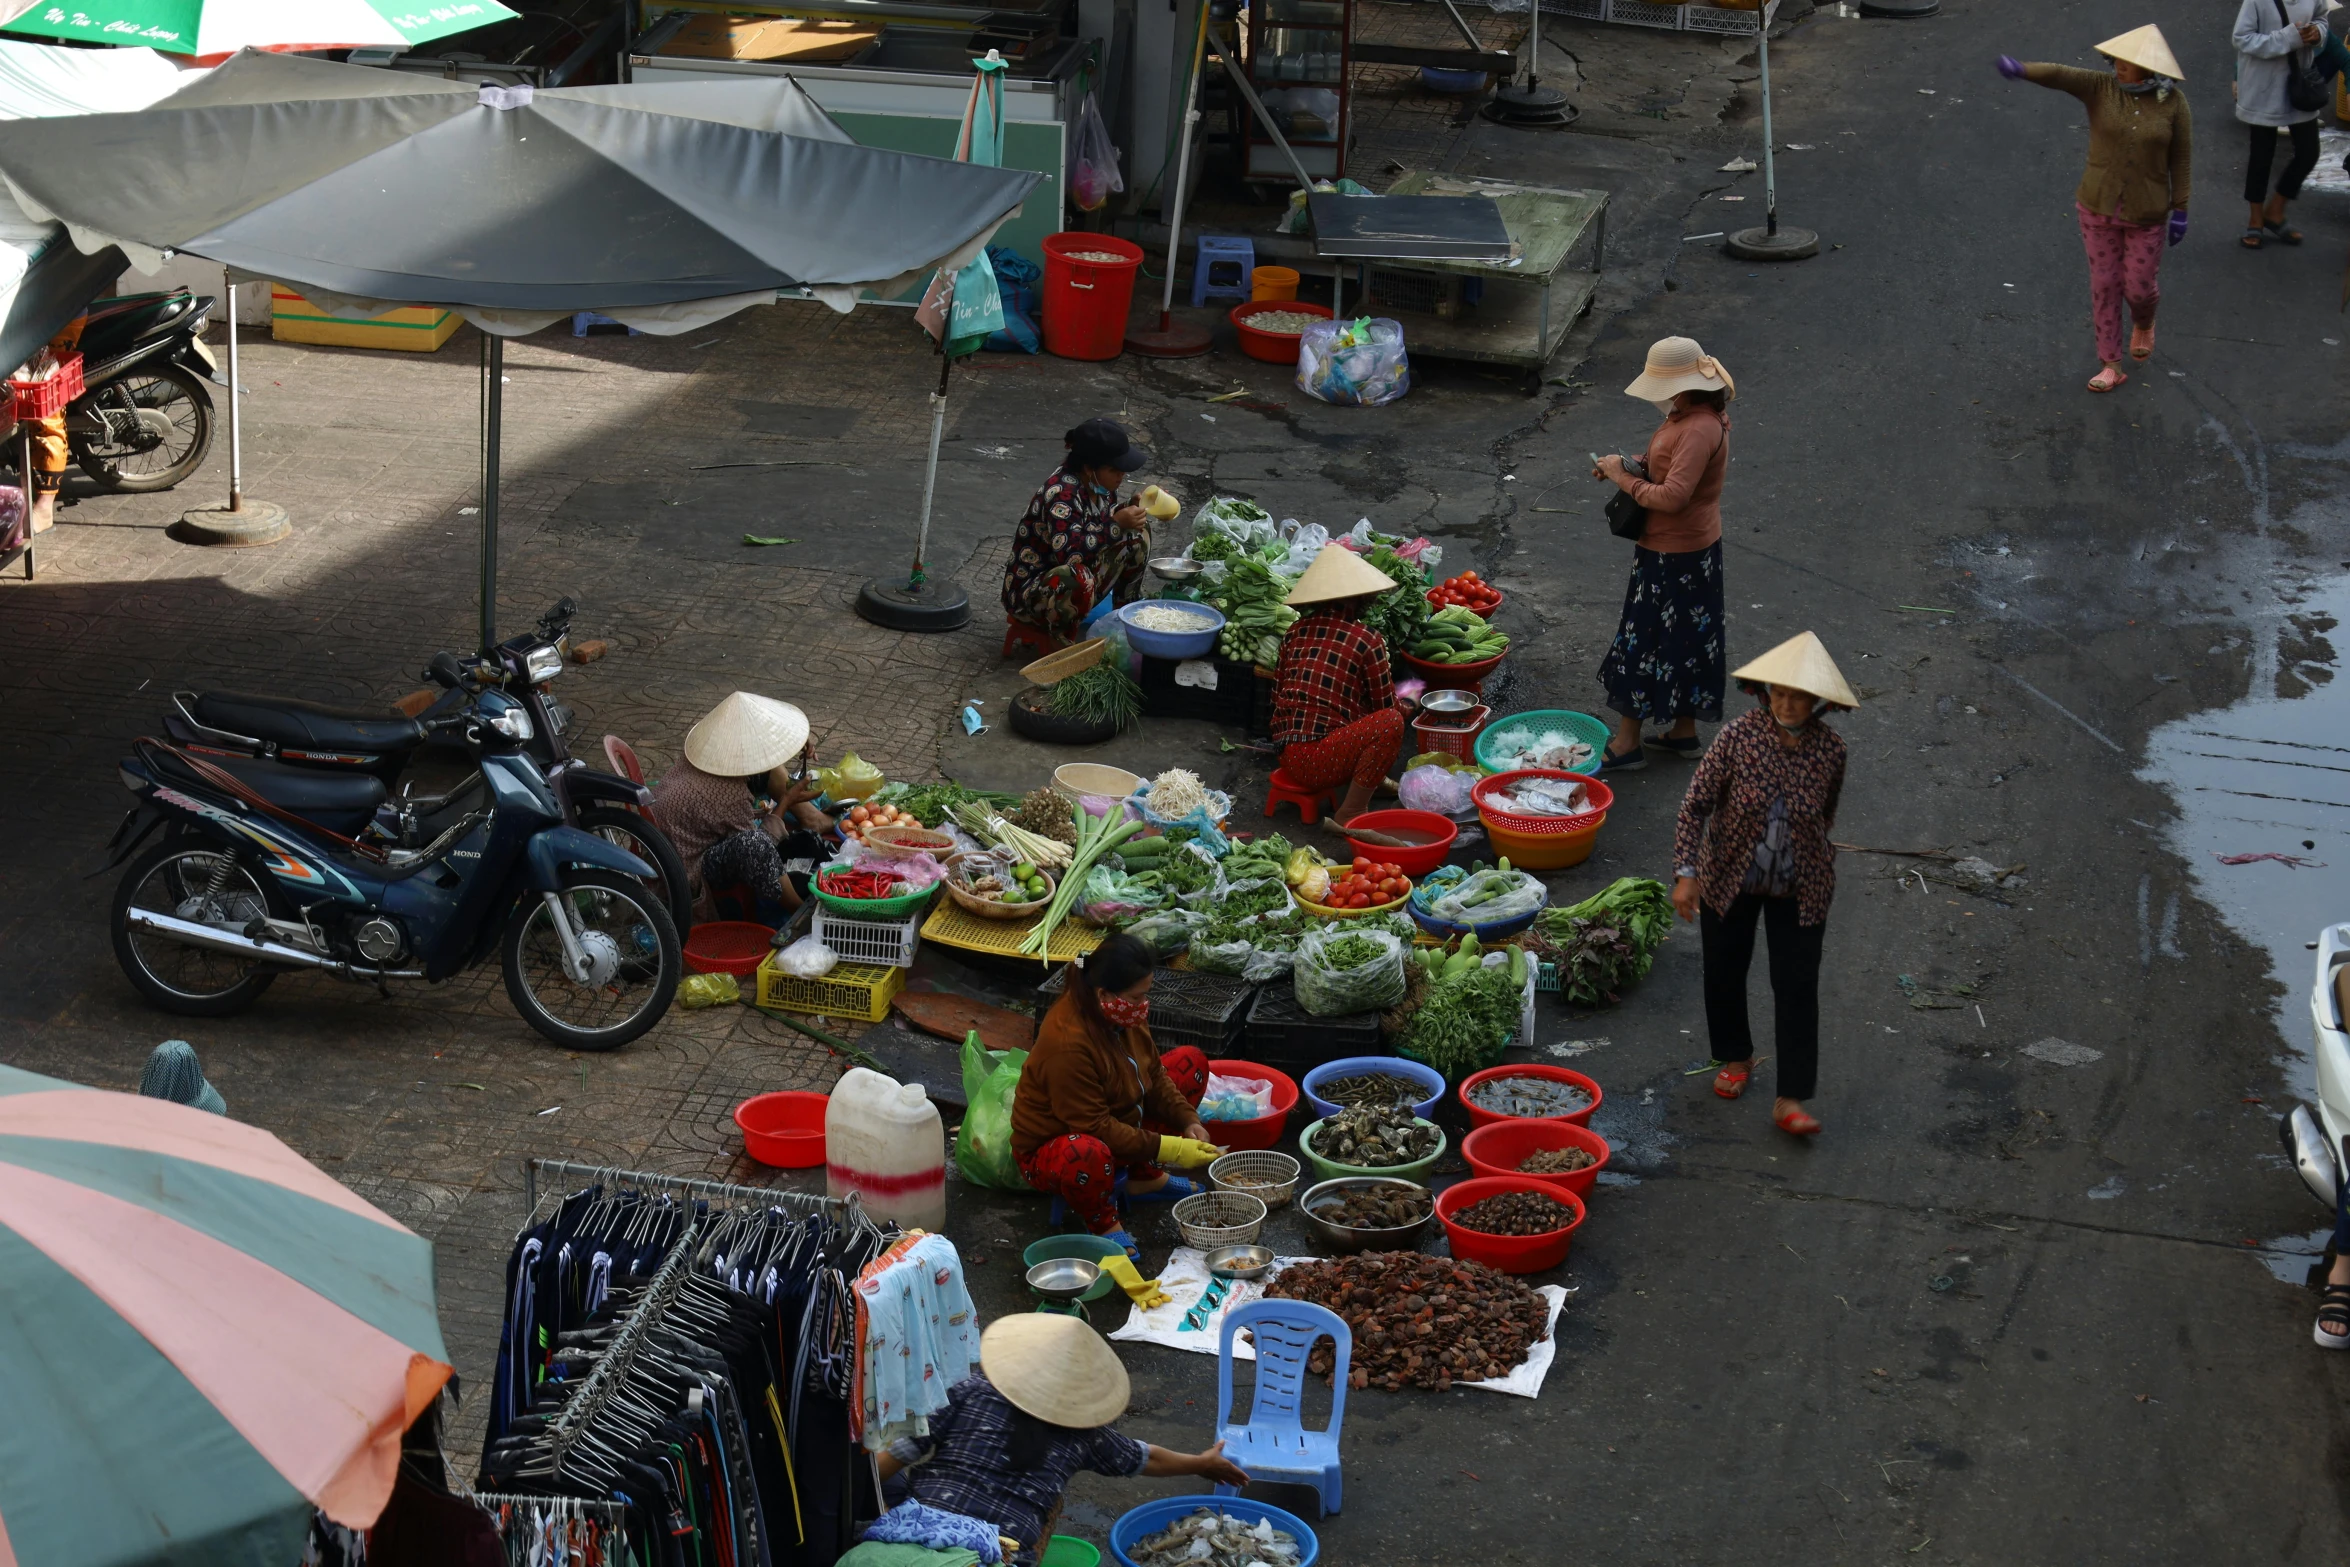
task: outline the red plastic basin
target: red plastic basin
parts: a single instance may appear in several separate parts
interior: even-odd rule
[[[724,973],[744,977],[752,976],[772,949],[774,929],[755,922],[721,921],[693,925],[687,937],[682,953],[686,968],[699,973]]]
[[[1581,1198],[1587,1198],[1600,1172],[1608,1166],[1611,1150],[1605,1139],[1585,1126],[1557,1120],[1508,1119],[1471,1130],[1460,1147],[1475,1176],[1532,1179],[1550,1183]],[[1596,1162],[1579,1170],[1549,1174],[1520,1172],[1519,1163],[1539,1152],[1579,1147],[1591,1154]]]
[[[829,1096],[805,1091],[781,1091],[757,1095],[739,1104],[734,1113],[734,1121],[743,1134],[746,1153],[757,1162],[773,1167],[799,1169],[820,1167],[826,1162],[825,1122]]]
[[[1436,1214],[1446,1231],[1454,1257],[1482,1263],[1501,1271],[1516,1274],[1536,1273],[1561,1265],[1567,1257],[1572,1236],[1587,1216],[1582,1199],[1540,1178],[1514,1175],[1506,1177],[1481,1177],[1460,1182],[1439,1193],[1434,1200]],[[1561,1229],[1536,1236],[1499,1236],[1462,1228],[1452,1215],[1485,1199],[1515,1191],[1534,1191],[1571,1209],[1573,1219]]]
[[[1438,835],[1418,848],[1400,849],[1360,842],[1349,833],[1345,834],[1356,855],[1395,865],[1408,877],[1419,878],[1443,864],[1459,834],[1458,824],[1437,813],[1405,809],[1388,809],[1367,813],[1354,819],[1348,826],[1401,835]]]
[[[1271,312],[1295,312],[1330,320],[1332,313],[1329,307],[1289,300],[1255,300],[1239,304],[1228,313],[1228,318],[1237,330],[1239,345],[1245,355],[1265,362],[1295,366],[1298,361],[1303,332],[1280,332],[1254,327],[1250,322],[1250,316]]]
[[[1267,1066],[1241,1060],[1211,1059],[1208,1066],[1213,1075],[1270,1081],[1276,1108],[1273,1114],[1251,1120],[1203,1122],[1211,1142],[1230,1151],[1273,1149],[1281,1139],[1288,1119],[1300,1099],[1298,1084],[1286,1074]]]
[[[1568,1069],[1543,1064],[1497,1066],[1474,1073],[1462,1081],[1457,1093],[1475,1128],[1521,1120],[1532,1120],[1544,1124],[1586,1125],[1604,1098],[1600,1087],[1593,1079]],[[1590,1103],[1580,1110],[1564,1116],[1529,1118],[1504,1116],[1477,1106],[1469,1097],[1470,1089],[1483,1081],[1508,1077],[1530,1077],[1556,1079],[1573,1085],[1589,1097]]]
[[[1426,679],[1432,689],[1462,689],[1481,692],[1481,681],[1493,672],[1508,656],[1507,650],[1488,659],[1459,663],[1440,663],[1419,658],[1407,652],[1398,655],[1403,663],[1414,673]]]

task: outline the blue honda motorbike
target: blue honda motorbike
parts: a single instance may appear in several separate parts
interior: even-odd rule
[[[385,799],[384,781],[368,773],[318,771],[196,746],[142,738],[119,770],[137,802],[114,837],[107,869],[133,858],[116,891],[110,924],[118,960],[136,989],[161,1009],[186,1016],[224,1016],[246,1009],[283,972],[304,968],[386,987],[391,980],[441,981],[498,956],[513,1005],[536,1030],[569,1049],[613,1051],[645,1033],[670,1007],[682,970],[681,944],[652,866],[604,838],[565,824],[563,806],[527,749],[533,733],[529,710],[497,689],[483,687],[459,710],[429,723],[475,753],[485,785],[480,804],[417,849],[390,848],[363,835]]]

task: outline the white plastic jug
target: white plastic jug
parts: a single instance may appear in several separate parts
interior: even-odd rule
[[[865,1209],[878,1220],[893,1220],[904,1228],[943,1231],[946,1215],[945,1177],[946,1143],[941,1117],[920,1084],[902,1084],[884,1074],[854,1067],[833,1086],[825,1121],[828,1194],[836,1197],[858,1192]]]

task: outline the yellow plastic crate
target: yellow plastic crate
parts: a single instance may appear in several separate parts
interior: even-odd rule
[[[786,973],[776,965],[777,954],[771,953],[758,970],[756,1000],[759,1006],[796,1013],[870,1022],[882,1022],[887,1016],[891,999],[904,988],[908,972],[905,968],[841,963],[820,979],[806,979]]]
[[[430,306],[400,308],[377,318],[335,316],[297,292],[272,284],[272,335],[276,340],[320,345],[427,352],[435,351],[455,333],[462,319],[452,310]]]
[[[1034,921],[994,921],[972,914],[950,899],[941,899],[920,931],[924,939],[964,950],[1025,961],[1038,961],[1036,955],[1019,950],[1036,926]],[[1042,961],[1046,964],[1062,964],[1099,947],[1109,932],[1066,919],[1052,934]]]

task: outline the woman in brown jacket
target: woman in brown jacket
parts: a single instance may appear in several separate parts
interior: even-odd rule
[[[2067,93],[2083,101],[2090,132],[2085,175],[2076,192],[2076,208],[2090,270],[2093,321],[2101,370],[2087,384],[2091,392],[2110,392],[2128,380],[2121,366],[2124,301],[2132,318],[2128,355],[2142,362],[2152,353],[2162,250],[2184,239],[2191,182],[2192,125],[2178,65],[2157,27],[2149,24],[2095,46],[2115,64],[2110,74],[2049,63],[2024,63],[2003,55],[1996,61],[2001,74]]]
[[[1198,1183],[1168,1174],[1161,1166],[1199,1167],[1219,1156],[1197,1112],[1208,1079],[1205,1053],[1185,1045],[1160,1056],[1148,1026],[1149,993],[1155,968],[1155,951],[1134,936],[1117,935],[1070,967],[1065,991],[1041,1020],[1034,1046],[1021,1070],[1012,1108],[1013,1154],[1030,1185],[1067,1203],[1096,1235],[1114,1240],[1139,1261],[1140,1246],[1120,1222],[1118,1197],[1172,1200],[1198,1191]]]

